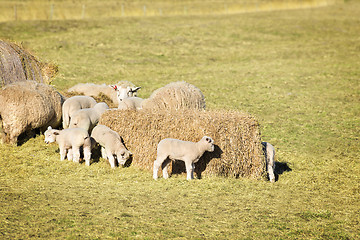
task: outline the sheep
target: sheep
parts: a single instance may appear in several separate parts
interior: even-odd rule
[[[275,182],[275,173],[274,175],[275,167],[275,150],[274,146],[267,142],[262,142],[263,147],[263,151],[265,155],[266,161],[266,165],[269,178],[270,182]]]
[[[91,136],[101,147],[102,158],[108,159],[112,168],[115,168],[117,160],[118,164],[124,166],[125,162],[129,159],[132,153],[126,149],[119,134],[108,127],[104,125],[97,125],[92,131]],[[114,155],[116,158],[115,160]]]
[[[120,102],[126,98],[133,97],[137,96],[137,91],[142,87],[134,87],[123,85],[111,85],[116,92],[117,96],[117,102]]]
[[[91,139],[87,131],[81,128],[71,128],[60,130],[52,129],[50,125],[44,134],[45,136],[45,143],[47,144],[55,142],[58,143],[60,151],[60,160],[63,161],[66,156],[68,160],[74,162],[79,163],[80,153],[80,147],[82,147],[86,166],[90,166],[91,150],[92,144]]]
[[[212,138],[204,136],[201,140],[195,143],[194,142],[178,140],[178,139],[167,138],[160,141],[157,148],[157,156],[154,162],[153,173],[153,178],[156,180],[158,177],[158,170],[161,165],[163,168],[163,176],[166,180],[169,177],[167,169],[171,160],[181,160],[185,162],[186,169],[187,175],[187,180],[190,180],[194,178],[193,174],[195,166],[194,164],[198,161],[205,151],[214,152],[214,142]]]
[[[94,98],[87,96],[74,96],[65,100],[64,105],[63,103],[62,109],[63,127],[64,129],[69,128],[70,120],[71,117],[73,113],[81,109],[90,108],[94,107],[97,102],[96,102]]]
[[[92,130],[98,122],[102,114],[109,108],[107,104],[103,102],[99,103],[98,103],[92,108],[81,109],[73,113],[70,120],[69,128],[82,128],[88,131],[89,131],[90,134]]]
[[[2,124],[2,130],[1,137],[3,143],[17,144],[19,135],[25,132],[28,133],[35,129],[40,129],[41,132],[44,132],[48,126],[57,127],[61,124],[61,113],[62,105],[65,100],[63,96],[52,87],[48,85],[31,81],[25,81],[23,82],[18,82],[7,85],[0,90],[0,124]]]
[[[102,93],[111,99],[113,103],[119,103],[118,96],[118,91],[114,91],[114,87],[118,88],[122,95],[123,97],[124,95],[124,89],[128,89],[129,86],[129,89],[128,96],[136,96],[136,92],[137,90],[133,92],[132,90],[135,89],[135,85],[130,82],[126,81],[121,81],[116,84],[112,85],[100,84],[102,85],[90,83],[80,83],[68,89],[68,92],[76,92],[81,93],[87,96],[95,96],[95,97]]]
[[[119,102],[118,109],[125,110],[129,109],[132,110],[138,110],[142,109],[142,103],[144,100],[144,99],[137,97],[129,97],[124,99],[120,101]]]
[[[193,85],[183,81],[178,82],[174,82],[167,85],[154,91],[149,98],[144,100],[142,103],[142,109],[175,109],[175,110],[187,108],[188,109],[205,110],[205,98],[201,90]]]

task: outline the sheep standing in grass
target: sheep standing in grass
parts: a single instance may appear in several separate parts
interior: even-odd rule
[[[101,147],[102,158],[108,159],[110,164],[112,168],[115,168],[117,160],[118,166],[122,165],[122,167],[129,158],[133,154],[127,150],[122,142],[121,138],[119,134],[108,127],[104,125],[97,125],[92,131],[91,136]]]
[[[270,143],[266,142],[262,142],[264,154],[265,154],[267,170],[270,182],[275,182],[275,173],[274,175],[275,167],[275,149]]]
[[[89,108],[83,109],[77,111],[72,114],[69,127],[72,128],[82,128],[90,132],[91,133],[92,129],[96,126],[102,114],[109,108],[107,104],[103,102],[99,103],[97,103],[93,108]]]
[[[91,151],[91,144],[92,146],[91,140],[87,131],[81,128],[72,128],[61,130],[52,129],[50,126],[44,133],[45,137],[45,143],[49,144],[54,142],[58,143],[60,151],[60,160],[63,161],[67,155],[67,160],[79,163],[80,155],[80,148],[82,146],[85,162],[88,167],[90,165]]]
[[[74,96],[65,100],[65,101],[62,107],[63,129],[64,128],[65,129],[69,127],[70,121],[70,119],[73,113],[81,109],[90,108],[94,107],[97,102],[96,102],[94,98],[87,96]]]
[[[186,169],[187,175],[187,180],[194,179],[193,174],[195,166],[194,163],[196,163],[204,153],[205,151],[214,152],[214,142],[212,138],[205,136],[198,142],[182,141],[182,140],[167,138],[160,141],[157,148],[157,157],[154,162],[153,173],[153,178],[156,180],[158,177],[158,171],[160,166],[164,167],[163,168],[163,176],[166,180],[169,177],[167,169],[171,160],[180,160],[185,162]]]
[[[123,96],[127,95],[130,96],[136,96],[136,90],[137,92],[135,85],[130,82],[126,81],[121,81],[116,84],[112,85],[101,84],[85,83],[80,83],[68,89],[68,92],[75,92],[84,94],[86,96],[93,96],[97,97],[100,93],[102,93],[108,97],[114,102],[112,103],[117,103],[119,102],[118,97],[118,91],[114,91],[114,87],[118,88],[122,95]]]
[[[2,130],[1,137],[3,142],[7,142],[13,144],[17,143],[19,135],[25,132],[30,132],[31,130],[39,128],[41,132],[44,132],[48,126],[57,127],[61,124],[61,109],[64,101],[64,97],[50,86],[32,81],[27,81],[23,82],[17,82],[3,87],[0,91],[0,123]]]

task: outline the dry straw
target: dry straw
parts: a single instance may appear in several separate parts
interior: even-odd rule
[[[206,152],[195,166],[195,171],[198,177],[202,175],[211,175],[231,177],[244,177],[257,179],[263,177],[265,173],[265,160],[263,155],[260,135],[259,124],[252,116],[234,111],[217,110],[207,111],[183,110],[171,110],[167,111],[155,110],[143,110],[139,111],[123,110],[108,110],[101,118],[99,123],[107,126],[116,131],[123,137],[125,145],[133,154],[133,165],[146,170],[151,170],[156,156],[156,150],[158,142],[162,139],[167,138],[174,138],[189,141],[197,142],[205,135],[212,137],[214,139],[216,147],[213,153]],[[172,173],[177,173],[185,171],[184,165],[180,162],[172,165]]]
[[[1,40],[0,41],[0,76],[1,80],[0,83],[0,87],[4,86],[8,84],[21,81],[32,80],[40,83],[44,83],[48,84],[51,82],[51,78],[55,76],[58,71],[57,66],[40,62],[36,57],[26,50],[21,46],[17,44]]]

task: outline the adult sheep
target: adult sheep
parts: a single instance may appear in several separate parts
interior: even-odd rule
[[[135,86],[133,83],[126,81],[121,81],[116,84],[112,85],[101,84],[87,83],[80,83],[68,89],[68,92],[75,92],[84,94],[86,96],[97,96],[101,93],[102,93],[111,99],[113,103],[118,104],[119,102],[118,95],[124,96],[124,92],[128,91],[126,95],[132,96],[136,96],[136,91],[132,90],[137,88]],[[113,91],[116,87],[117,91]]]
[[[61,124],[61,113],[62,105],[64,101],[64,97],[52,87],[48,85],[39,83],[32,81],[25,81],[23,82],[17,82],[6,86],[0,90],[0,118],[2,125],[2,141],[7,143],[16,144],[18,140],[18,136],[23,133],[39,128],[42,133],[47,129],[48,125],[55,128]]]
[[[172,109],[176,110],[181,109],[190,109],[205,110],[205,98],[203,94],[200,89],[193,85],[183,81],[178,82],[174,82],[167,85],[154,91],[149,98],[144,100],[142,103],[142,109]]]

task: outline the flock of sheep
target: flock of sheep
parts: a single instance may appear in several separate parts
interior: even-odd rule
[[[109,97],[114,103],[118,103],[118,109],[130,109],[134,110],[149,109],[162,109],[167,108],[180,109],[185,107],[195,109],[205,109],[205,98],[199,89],[192,85],[185,82],[175,82],[158,89],[147,99],[137,98],[137,92],[140,88],[129,82],[124,81],[114,85],[78,84],[67,91],[85,94],[71,97],[66,99],[51,86],[31,81],[25,81],[7,85],[0,90],[0,128],[2,123],[2,128],[0,141],[16,144],[21,133],[30,134],[35,128],[44,133],[46,143],[56,142],[59,146],[61,160],[67,159],[76,162],[80,161],[80,150],[82,149],[86,166],[90,166],[91,152],[96,145],[100,145],[102,158],[107,159],[112,167],[122,166],[131,158],[132,154],[124,145],[118,133],[106,126],[98,124],[101,115],[110,109],[106,103],[102,102],[97,103],[91,96],[97,96],[101,93]],[[164,178],[168,178],[168,167],[171,160],[181,160],[185,162],[188,180],[193,179],[194,165],[206,151],[214,152],[214,141],[211,137],[205,136],[198,143],[175,139],[167,138],[160,141],[157,148],[157,156],[153,168],[153,178],[158,179],[158,171],[161,165]],[[273,145],[263,142],[264,152],[266,157],[268,174],[271,182],[275,181],[274,171],[275,165],[274,159],[275,151]],[[57,130],[61,125],[61,121],[63,130]]]

